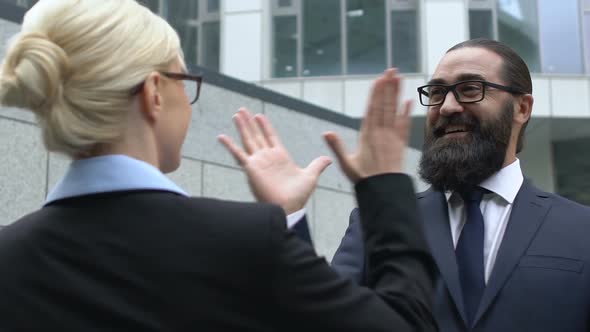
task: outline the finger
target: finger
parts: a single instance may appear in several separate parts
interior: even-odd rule
[[[234,120],[241,138],[243,146],[248,154],[251,154],[260,149],[256,140],[256,136],[255,131],[249,118],[249,112],[244,108],[240,108],[238,112],[234,116]]]
[[[244,113],[247,117],[252,131],[256,146],[259,148],[266,148],[270,147],[266,139],[262,128],[256,119],[256,118],[259,114],[254,115],[247,110],[246,111],[246,108]]]
[[[332,162],[330,158],[326,156],[322,156],[313,160],[305,169],[305,171],[312,175],[317,179],[321,174]]]
[[[353,164],[352,158],[346,153],[346,150],[342,141],[336,134],[332,132],[324,133],[324,137],[327,143],[336,156],[340,167],[343,173],[354,183],[358,182],[360,178],[358,172],[354,169]]]
[[[404,103],[404,107],[402,112],[400,114],[401,116],[410,117],[413,110],[413,108],[415,104],[415,100],[411,99],[410,100],[406,100]]]
[[[230,137],[226,135],[220,135],[219,134],[218,139],[226,148],[232,155],[235,159],[238,164],[243,166],[246,163],[248,156],[240,147],[236,145]]]
[[[411,128],[411,113],[413,109],[415,102],[414,100],[409,100],[404,102],[403,108],[401,112],[397,115],[397,119],[395,120],[394,129],[398,134],[400,138],[404,143],[408,141]]]
[[[256,147],[253,143],[252,135],[249,130],[248,126],[247,121],[244,120],[242,115],[238,112],[232,118],[234,122],[241,139],[243,147],[248,154],[252,154]]]
[[[271,147],[279,147],[283,145],[277,133],[273,127],[269,119],[265,116],[261,114],[257,114],[255,118],[257,122],[259,127],[262,129],[263,135],[267,145]]]
[[[343,142],[337,134],[333,132],[328,132],[324,134],[324,138],[330,148],[337,158],[338,162],[343,169],[345,165],[348,169],[348,155],[345,146]]]
[[[375,81],[372,87],[369,99],[368,107],[363,120],[361,130],[367,130],[366,127],[372,128],[377,126],[382,123],[383,119],[384,86],[386,82],[384,74]]]
[[[384,120],[383,125],[390,127],[393,126],[396,119],[396,115],[399,101],[399,95],[401,87],[401,78],[397,74],[397,70],[392,70],[387,73],[389,75],[387,81],[385,89],[384,104],[384,113],[383,118]]]
[[[255,116],[246,108],[241,108],[240,111],[245,120],[249,121],[248,122],[250,133],[252,134],[253,142],[257,148],[262,148],[267,146],[262,133],[261,129],[255,120]]]

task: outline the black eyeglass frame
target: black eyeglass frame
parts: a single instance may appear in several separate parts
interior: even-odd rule
[[[181,73],[167,72],[159,71],[159,73],[171,79],[178,80],[188,80],[193,81],[197,83],[197,88],[196,94],[194,100],[190,101],[191,105],[195,103],[198,99],[200,95],[200,91],[203,79],[202,76],[198,75],[189,74]],[[143,88],[145,81],[143,81],[133,88],[130,92],[132,96],[140,93]]]
[[[444,84],[428,84],[417,88],[421,104],[428,107],[442,105],[446,99],[449,91],[453,92],[455,99],[460,103],[474,103],[479,102],[485,98],[485,87],[489,86],[512,94],[528,94],[523,91],[516,88],[486,81],[484,80],[465,80],[450,85]],[[456,90],[457,86],[467,83],[481,83],[484,88],[482,90],[482,94],[480,99],[469,101],[461,101],[460,95]],[[440,102],[434,103],[423,103],[423,96],[429,97],[426,89],[430,87],[440,87],[445,89],[444,96]]]

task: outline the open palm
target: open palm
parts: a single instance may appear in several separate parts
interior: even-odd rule
[[[355,183],[367,177],[387,173],[398,173],[402,171],[403,159],[408,140],[411,121],[410,114],[412,106],[412,101],[405,101],[400,111],[399,100],[401,88],[401,80],[395,69],[389,69],[374,82],[369,100],[369,104],[362,123],[357,150],[351,153],[347,152],[343,142],[336,133],[330,132],[323,135],[335,155],[342,170],[351,181]]]
[[[283,145],[271,124],[265,116],[259,114],[254,117],[245,109],[241,109],[234,118],[243,143],[243,149],[238,146],[227,135],[220,135],[219,139],[244,169],[249,179],[250,188],[258,201],[279,204],[289,214],[303,208],[315,188],[319,176],[322,172],[331,162],[329,158],[324,156],[316,158],[305,168],[299,167],[293,160]]]
[[[263,115],[252,116],[246,109],[240,109],[234,118],[243,144],[243,149],[236,145],[227,135],[220,135],[219,139],[246,171],[252,191],[259,201],[278,204],[289,214],[303,208],[315,188],[319,176],[331,162],[327,156],[318,157],[305,168],[299,167],[292,159],[267,118]],[[323,135],[336,156],[342,170],[353,183],[374,175],[401,172],[404,153],[408,141],[410,124],[411,101],[405,102],[400,111],[399,102],[401,80],[395,69],[389,69],[375,81],[371,93],[368,108],[362,123],[357,150],[351,153],[347,152],[343,142],[336,133],[330,132]]]

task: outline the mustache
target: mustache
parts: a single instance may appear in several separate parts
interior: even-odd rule
[[[479,131],[479,121],[472,116],[465,113],[455,113],[450,116],[446,117],[441,116],[437,121],[433,127],[432,132],[436,138],[444,136],[446,128],[451,125],[464,126],[467,130],[472,131]]]

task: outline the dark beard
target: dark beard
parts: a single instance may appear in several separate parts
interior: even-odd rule
[[[430,184],[437,190],[459,192],[469,191],[496,172],[500,170],[504,162],[512,128],[513,108],[512,97],[503,106],[498,119],[487,120],[483,123],[465,112],[454,114],[448,117],[441,117],[431,130],[426,129],[422,156],[421,156],[419,174],[423,180]],[[465,125],[470,132],[464,137],[447,139],[443,137],[445,127],[452,124]]]

